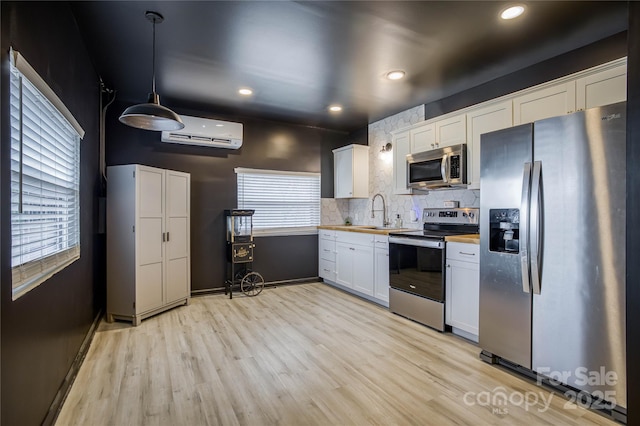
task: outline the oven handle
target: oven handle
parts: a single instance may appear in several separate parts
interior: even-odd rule
[[[437,241],[426,239],[416,238],[412,238],[389,236],[389,244],[396,244],[413,246],[429,248],[440,249],[444,249],[446,243],[442,241]]]

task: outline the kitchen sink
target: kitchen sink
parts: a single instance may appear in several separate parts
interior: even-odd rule
[[[361,227],[365,229],[382,230],[394,231],[398,230],[405,229],[407,228],[386,227],[380,226],[363,226]]]

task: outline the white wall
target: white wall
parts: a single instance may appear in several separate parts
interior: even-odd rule
[[[375,218],[371,218],[371,198],[378,193],[382,194],[386,200],[388,218],[393,222],[396,214],[400,214],[405,227],[418,228],[422,226],[421,217],[422,209],[428,207],[443,207],[443,202],[449,200],[459,201],[461,207],[479,207],[479,191],[462,189],[430,191],[419,195],[393,195],[392,165],[392,153],[380,153],[381,147],[392,141],[391,132],[424,120],[424,105],[420,105],[370,124],[368,128],[368,134],[370,162],[369,191],[369,199],[322,199],[322,217],[321,221],[322,225],[343,224],[348,215],[352,220],[353,224],[362,225],[382,225],[381,201],[377,198],[375,206]],[[418,219],[412,222],[411,218]]]

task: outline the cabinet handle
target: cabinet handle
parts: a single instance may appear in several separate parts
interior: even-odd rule
[[[167,232],[166,235],[166,240],[168,243],[170,239],[169,235],[169,232]]]
[[[355,248],[350,247],[349,249],[353,251],[355,251]]]
[[[409,284],[409,287],[412,289],[416,289],[416,286],[411,284]]]
[[[459,254],[464,255],[471,256],[475,256],[475,253],[469,253],[460,251]]]
[[[166,240],[166,235],[163,231],[162,236],[162,242],[165,242]]]
[[[450,264],[447,264],[446,267],[449,268],[451,267]]]

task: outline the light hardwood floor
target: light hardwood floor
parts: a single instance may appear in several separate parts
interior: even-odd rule
[[[137,328],[125,323],[102,323],[57,421],[57,425],[354,425],[541,424],[562,425],[616,424],[598,414],[567,404],[567,400],[498,367],[488,365],[479,359],[477,346],[450,334],[442,334],[391,313],[386,309],[354,297],[321,283],[267,288],[256,297],[213,295],[193,298],[190,306],[180,307],[144,321]],[[503,405],[498,397],[493,406],[487,397],[505,395],[508,401]],[[527,407],[522,398],[539,403]],[[547,410],[542,400],[552,400]]]

